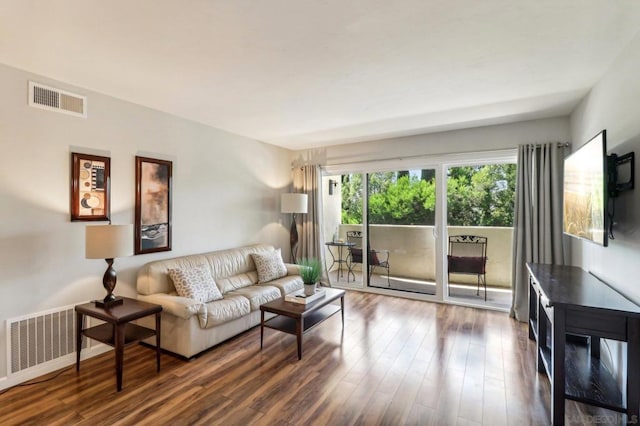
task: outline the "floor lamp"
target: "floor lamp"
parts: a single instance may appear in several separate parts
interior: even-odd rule
[[[298,242],[298,237],[297,226],[295,218],[297,213],[306,214],[307,212],[307,207],[308,203],[307,194],[297,193],[286,193],[281,195],[281,213],[292,213],[292,221],[290,231],[291,258],[293,263],[297,263],[296,255]]]

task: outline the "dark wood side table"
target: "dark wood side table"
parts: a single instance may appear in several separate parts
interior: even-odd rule
[[[626,414],[628,423],[636,423],[640,417],[640,307],[598,279],[577,267],[527,263],[530,277],[529,337],[536,341],[538,371],[547,375],[551,385],[551,422],[555,425],[563,425],[565,421],[565,398]],[[600,338],[612,339],[627,342],[626,395],[620,390],[614,377],[600,364]],[[575,336],[581,336],[587,340],[588,345],[571,343]]]
[[[160,335],[161,327],[160,322],[162,306],[124,297],[123,304],[107,308],[96,307],[93,302],[75,306],[76,318],[76,352],[77,357],[76,370],[79,371],[80,365],[80,357],[83,335],[115,348],[115,362],[118,393],[122,388],[123,362],[124,347],[155,335],[156,339],[156,353],[157,371],[160,372]],[[155,330],[140,326],[130,322],[151,315],[155,315]],[[84,315],[104,321],[104,324],[84,329]]]

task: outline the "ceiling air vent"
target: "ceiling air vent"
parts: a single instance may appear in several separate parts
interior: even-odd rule
[[[85,96],[75,94],[30,81],[29,84],[29,105],[35,107],[86,118],[87,114],[86,108],[87,100]]]

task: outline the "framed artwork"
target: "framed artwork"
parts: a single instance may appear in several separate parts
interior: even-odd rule
[[[136,188],[135,211],[135,254],[143,254],[171,250],[171,195],[172,173],[172,162],[136,156]]]
[[[70,207],[71,221],[108,221],[110,214],[110,158],[98,156],[71,152],[71,186]]]

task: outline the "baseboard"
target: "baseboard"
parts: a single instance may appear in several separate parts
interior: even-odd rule
[[[48,362],[26,370],[0,378],[0,390],[4,390],[56,371],[75,364],[76,360],[76,354],[72,353]],[[102,344],[96,344],[88,348],[81,351],[81,360],[89,359],[113,349],[110,346]]]

